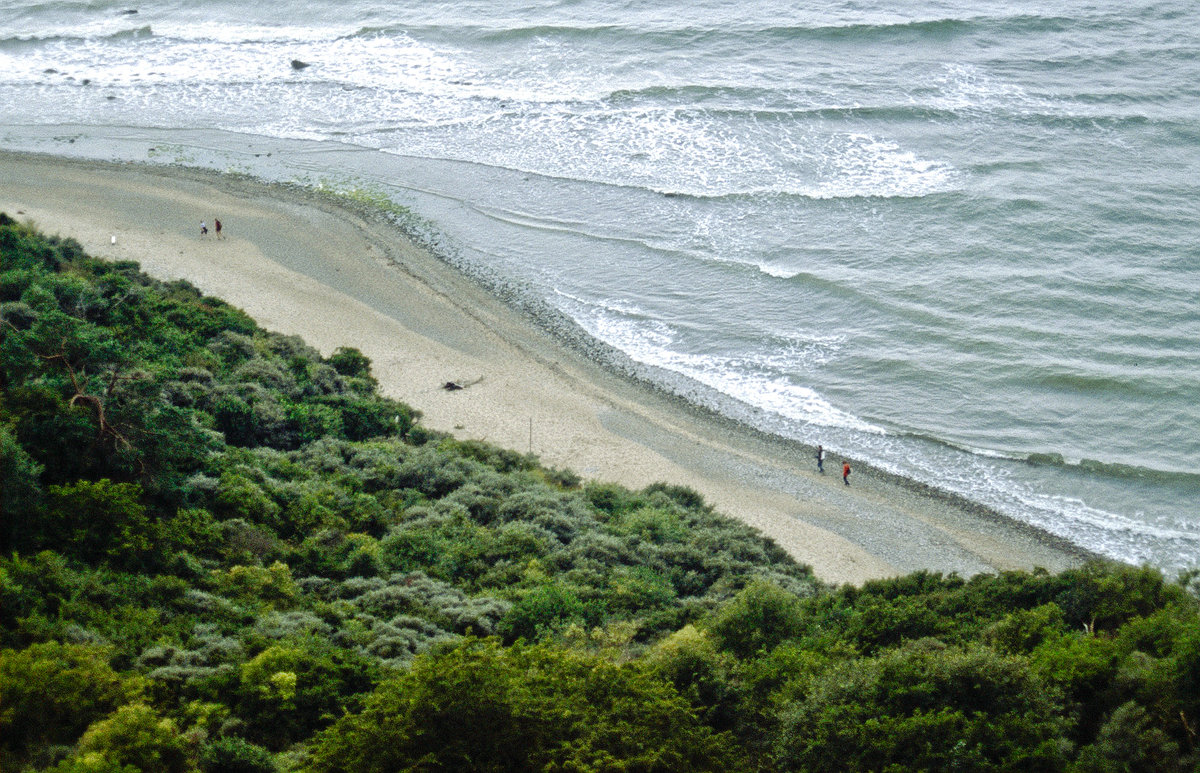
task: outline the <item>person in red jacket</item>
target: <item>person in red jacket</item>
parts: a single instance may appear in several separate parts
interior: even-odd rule
[[[849,477],[851,470],[849,463],[845,462],[843,465],[843,480],[845,485],[849,485],[848,477]]]

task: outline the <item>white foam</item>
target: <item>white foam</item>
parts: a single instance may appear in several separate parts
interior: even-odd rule
[[[1010,516],[1114,559],[1136,563],[1152,559],[1160,565],[1184,566],[1193,561],[1200,550],[1200,534],[1193,529],[1164,527],[1150,522],[1140,513],[1133,517],[1092,505],[1079,498],[1043,492],[1030,483],[1016,478],[1010,469],[996,465],[1012,461],[1001,454],[980,455],[892,442],[883,438],[884,445],[873,449],[867,444],[866,460],[893,472],[961,494]],[[1175,558],[1166,558],[1172,550]]]
[[[950,63],[945,66],[942,75],[934,80],[932,84],[936,91],[933,95],[923,95],[922,100],[928,102],[933,108],[961,114],[1000,111],[1008,111],[1018,113],[1061,113],[1061,107],[1045,99],[1031,95],[1028,90],[1016,84],[1002,81],[978,65],[962,63]]]
[[[222,20],[211,23],[179,23],[172,20],[156,20],[153,26],[156,34],[180,41],[202,43],[217,43],[235,46],[242,44],[264,43],[307,44],[336,40],[354,34],[359,27],[352,23],[339,25],[312,27],[294,25],[250,24],[239,23]]]
[[[634,304],[621,300],[587,301],[560,291],[559,297],[571,301],[565,311],[575,317],[592,335],[624,352],[635,361],[674,372],[753,407],[793,421],[829,427],[836,427],[883,435],[884,429],[861,420],[835,407],[811,388],[797,382],[789,373],[799,373],[821,364],[834,354],[841,344],[840,338],[829,336],[804,337],[794,334],[783,345],[758,352],[731,354],[702,354],[682,351],[678,335],[672,326],[661,320],[648,317]]]
[[[3,58],[5,79],[45,80],[42,70],[52,66],[115,88],[124,87],[159,104],[178,108],[175,115],[216,116],[220,126],[239,128],[277,123],[271,135],[320,136],[330,128],[374,127],[393,136],[362,135],[362,144],[379,147],[400,143],[408,153],[493,165],[535,173],[700,197],[793,195],[814,198],[921,196],[950,189],[958,183],[955,171],[945,162],[926,159],[888,139],[861,134],[821,133],[799,122],[758,122],[749,103],[744,116],[687,105],[614,106],[606,96],[621,85],[619,77],[572,61],[571,48],[560,41],[537,41],[519,63],[487,61],[479,52],[423,42],[402,33],[345,36],[359,21],[312,28],[297,26],[153,18],[154,37],[141,42],[100,39],[51,41],[34,55]],[[296,71],[288,63],[296,58],[313,64]]]
[[[789,279],[798,276],[804,272],[798,269],[787,268],[771,264],[764,263],[757,266],[762,273],[776,278]]]
[[[916,197],[953,190],[959,185],[959,175],[951,164],[923,159],[892,141],[864,134],[849,133],[830,136],[822,154],[822,180],[810,194],[815,198],[887,197]]]

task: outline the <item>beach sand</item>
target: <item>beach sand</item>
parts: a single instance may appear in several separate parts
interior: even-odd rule
[[[841,458],[829,453],[824,476],[816,472],[812,448],[760,434],[609,372],[561,342],[408,239],[393,225],[331,198],[200,170],[70,160],[0,152],[0,210],[45,232],[75,238],[97,258],[133,260],[158,279],[182,279],[245,310],[266,328],[300,336],[326,356],[339,346],[355,346],[370,358],[382,391],[421,410],[427,427],[537,455],[544,464],[637,489],[659,480],[693,487],[720,511],[759,529],[827,582],[852,583],[924,569],[962,574],[1042,567],[1054,571],[1078,564],[1088,556],[1063,541],[975,506],[852,461],[851,486],[841,483]],[[215,239],[213,218],[222,219],[226,239]],[[440,388],[447,381],[473,384],[455,392]],[[209,236],[200,237],[200,221],[208,222]]]

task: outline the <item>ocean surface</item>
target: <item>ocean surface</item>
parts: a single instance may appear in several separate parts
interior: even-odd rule
[[[0,0],[0,148],[197,166],[325,187],[404,208],[403,219],[448,260],[556,309],[593,337],[614,347],[662,387],[770,432],[826,448],[961,495],[1113,558],[1176,570],[1200,563],[1200,4],[1190,0],[1131,0],[1123,3],[950,0],[761,0],[751,3],[663,0],[287,0],[272,3],[97,0]]]

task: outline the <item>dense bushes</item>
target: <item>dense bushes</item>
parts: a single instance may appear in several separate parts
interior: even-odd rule
[[[0,740],[6,759],[20,759],[40,747],[75,743],[93,720],[99,720],[138,696],[140,689],[140,679],[119,675],[109,664],[111,653],[101,647],[48,641],[34,644],[23,650],[7,650],[0,662],[0,683],[3,687],[3,704],[0,708]]]
[[[822,770],[949,769],[1055,771],[1066,765],[1067,746],[1060,738],[1065,721],[1056,694],[1033,674],[1027,662],[983,649],[953,650],[934,640],[919,640],[875,657],[839,663],[818,676],[780,713],[781,727],[776,743],[779,765],[785,769]]]
[[[598,658],[543,646],[502,648],[493,642],[470,641],[447,651],[417,659],[411,670],[381,685],[368,699],[364,712],[346,717],[318,737],[312,749],[312,769],[318,771],[469,770],[562,770],[727,771],[745,767],[730,739],[705,727],[671,687],[637,664],[618,665]]]
[[[694,490],[662,483],[637,492],[542,467],[529,456],[421,428],[416,410],[377,395],[368,358],[350,348],[323,357],[300,340],[263,332],[244,314],[182,282],[155,283],[130,264],[93,262],[70,240],[46,239],[0,214],[0,741],[5,771],[564,770],[1194,770],[1200,713],[1200,614],[1189,584],[1169,584],[1154,570],[1094,564],[1057,575],[1016,572],[965,579],[924,572],[853,588],[823,589],[775,544],[712,511]]]

